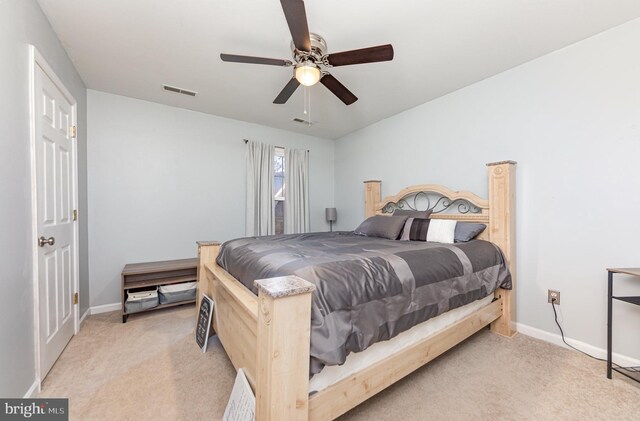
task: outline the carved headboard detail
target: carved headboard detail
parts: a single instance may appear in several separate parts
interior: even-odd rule
[[[390,215],[397,209],[410,210],[432,210],[431,218],[438,219],[453,219],[461,221],[474,222],[489,224],[489,201],[475,194],[467,191],[454,191],[443,186],[432,184],[423,184],[409,187],[402,190],[395,195],[386,197],[375,205],[375,214]]]
[[[420,210],[431,210],[433,214],[450,214],[454,213],[461,214],[484,214],[488,213],[489,205],[488,201],[468,191],[453,191],[443,186],[431,184],[425,184],[408,187],[404,189],[394,196],[387,196],[381,202],[376,205],[376,211],[380,213],[392,213],[397,209]]]

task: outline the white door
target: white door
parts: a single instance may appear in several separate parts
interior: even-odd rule
[[[76,252],[74,218],[75,178],[75,164],[72,133],[72,128],[75,124],[75,107],[40,66],[36,63],[34,78],[34,105],[36,176],[36,240],[38,244],[38,294],[40,369],[40,379],[44,378],[64,349],[74,333],[75,323],[73,297],[75,290]]]

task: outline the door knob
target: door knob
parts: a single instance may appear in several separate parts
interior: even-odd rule
[[[51,246],[53,246],[55,243],[55,238],[53,237],[51,237],[47,239],[43,236],[42,235],[39,239],[39,245],[40,247],[44,247],[47,244]]]

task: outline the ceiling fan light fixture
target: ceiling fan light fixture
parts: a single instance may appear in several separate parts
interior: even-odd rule
[[[295,77],[301,85],[308,86],[313,86],[320,80],[321,74],[320,68],[314,63],[309,61],[305,61],[296,66],[295,71]]]

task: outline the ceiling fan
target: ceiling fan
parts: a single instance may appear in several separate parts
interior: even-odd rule
[[[393,60],[394,55],[393,47],[389,44],[360,49],[328,54],[326,42],[320,35],[309,32],[306,15],[304,0],[280,0],[292,38],[291,46],[294,61],[259,57],[227,54],[220,54],[221,59],[226,62],[248,63],[281,66],[294,68],[294,75],[273,102],[277,104],[285,104],[300,84],[311,87],[319,81],[348,106],[359,99],[325,69],[340,66],[377,62]]]

